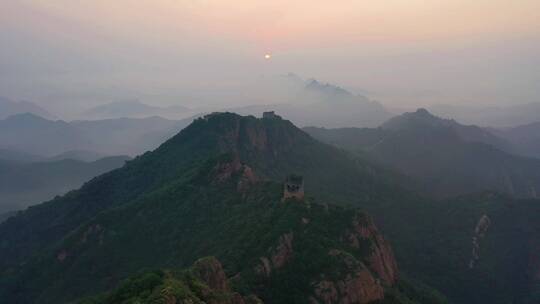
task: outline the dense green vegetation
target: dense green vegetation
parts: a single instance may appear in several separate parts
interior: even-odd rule
[[[109,290],[123,279],[145,268],[173,271],[187,267],[200,257],[214,255],[222,262],[236,290],[244,294],[254,293],[271,303],[304,303],[313,292],[313,282],[323,276],[336,280],[351,272],[342,266],[344,261],[327,254],[332,248],[353,259],[352,265],[365,264],[367,251],[354,248],[342,241],[343,233],[349,229],[352,218],[359,215],[358,207],[369,212],[394,248],[400,268],[407,278],[393,287],[387,286],[385,302],[412,303],[442,303],[442,298],[425,284],[435,287],[457,303],[534,303],[534,263],[523,257],[534,252],[540,234],[537,225],[538,203],[516,201],[496,195],[483,195],[442,202],[434,202],[403,190],[395,184],[400,180],[390,172],[348,153],[316,141],[287,121],[279,119],[257,119],[228,113],[213,115],[195,122],[155,151],[136,158],[122,168],[96,178],[80,189],[41,205],[33,207],[0,225],[0,300],[24,303],[60,303]],[[294,236],[294,255],[291,262],[264,278],[256,270],[263,258],[271,255],[282,236],[292,232]],[[292,172],[304,176],[307,203],[281,202],[283,178]],[[492,226],[480,242],[480,258],[473,269],[468,268],[472,247],[471,239],[478,221],[485,214],[491,218]],[[251,182],[242,172],[243,164],[252,168],[258,178]],[[515,278],[520,273],[527,273],[526,277]],[[369,242],[359,248],[371,248]]]
[[[345,251],[360,262],[369,256],[372,245],[368,242],[360,250],[352,248],[341,240],[355,216],[365,216],[341,207],[320,205],[313,202],[281,201],[282,190],[280,184],[265,182],[255,184],[246,192],[237,192],[238,179],[233,179],[217,184],[213,171],[218,163],[231,161],[227,156],[206,163],[186,181],[176,180],[147,194],[127,205],[117,207],[101,213],[71,233],[59,243],[50,247],[39,259],[33,259],[18,273],[10,279],[9,275],[3,278],[2,284],[9,292],[14,291],[9,286],[20,286],[22,280],[27,287],[16,299],[38,299],[45,303],[55,300],[68,300],[85,294],[106,290],[109,285],[144,267],[186,267],[199,257],[211,254],[216,255],[224,264],[228,273],[241,275],[245,279],[238,282],[246,291],[254,291],[263,298],[280,303],[305,303],[312,292],[312,282],[322,275],[337,279],[348,274],[345,270],[338,266],[340,262],[328,254],[330,249]],[[290,233],[294,236],[294,260],[268,278],[258,275],[253,271],[260,262],[260,257],[269,256],[269,248],[276,247],[281,236]],[[33,273],[31,269],[40,269],[40,273]]]
[[[402,201],[407,207],[396,210],[390,206],[377,205],[366,208],[379,219],[378,224],[392,242],[401,270],[421,281],[439,290],[456,303],[537,303],[539,287],[536,277],[539,269],[538,248],[540,241],[540,223],[537,218],[540,213],[540,202],[536,200],[515,200],[503,195],[487,192],[481,194],[464,196],[439,202],[422,204],[418,202]],[[488,216],[491,223],[484,237],[479,240],[479,259],[473,268],[469,267],[473,249],[472,238],[475,234],[475,228],[483,215]]]
[[[222,273],[219,262],[215,258],[209,257],[197,261],[194,266],[188,269],[179,271],[164,271],[160,270],[146,271],[132,276],[124,281],[111,291],[97,296],[89,297],[79,301],[79,304],[110,304],[133,303],[151,303],[155,304],[182,303],[202,304],[207,303],[242,303],[253,304],[262,303],[254,294],[244,298],[237,293],[229,289],[229,283],[227,279],[221,282],[221,286],[210,286],[216,283],[201,276],[199,268],[206,267],[204,264],[211,266],[217,266],[216,273],[211,275],[219,277]]]

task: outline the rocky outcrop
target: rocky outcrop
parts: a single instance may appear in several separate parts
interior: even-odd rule
[[[203,299],[205,303],[214,304],[261,304],[263,303],[259,298],[254,295],[244,297],[238,293],[231,290],[229,282],[220,262],[215,257],[208,257],[206,258],[200,259],[194,263],[192,270],[193,274],[207,285],[210,289],[202,292]],[[221,295],[218,297],[211,295],[217,292]],[[170,303],[185,303],[182,301],[178,301],[175,298],[175,302]]]
[[[278,245],[274,251],[271,260],[274,268],[278,269],[284,266],[291,257],[292,259],[293,251],[292,244],[294,236],[292,232],[280,236],[278,241]]]
[[[260,151],[267,149],[268,143],[268,136],[266,128],[262,125],[254,122],[243,121],[238,117],[231,116],[227,117],[230,121],[220,130],[222,134],[220,138],[219,145],[221,151],[238,151],[240,145],[244,144],[245,145]],[[206,118],[207,119],[211,118],[212,113],[209,118],[208,114]],[[219,114],[215,113],[214,116]]]
[[[469,262],[469,268],[472,269],[480,258],[479,252],[480,246],[480,240],[484,237],[487,232],[490,225],[491,225],[491,220],[485,213],[479,220],[475,228],[474,233],[472,239],[472,256]]]
[[[216,181],[221,182],[225,181],[231,178],[234,174],[238,173],[242,170],[243,166],[239,159],[235,156],[232,160],[218,163],[214,169],[215,177]]]
[[[396,261],[391,247],[378,230],[370,217],[364,214],[358,213],[352,221],[351,230],[347,231],[346,239],[351,247],[364,250],[368,255],[367,259],[369,268],[376,273],[379,278],[388,285],[392,285],[396,283],[398,279],[398,270]],[[369,248],[360,248],[363,246],[369,246]]]
[[[208,257],[197,260],[191,268],[179,271],[163,270],[148,271],[133,276],[127,279],[118,287],[97,297],[84,300],[79,303],[112,304],[139,303],[193,304],[264,304],[256,295],[244,296],[232,290],[221,264],[215,257]]]
[[[314,288],[314,295],[309,301],[314,304],[363,304],[384,299],[384,289],[380,282],[366,266],[347,253],[336,250],[332,250],[329,254],[342,260],[345,267],[345,275],[342,279],[336,280],[323,279],[313,284]]]
[[[230,289],[228,283],[227,277],[224,271],[220,262],[216,258],[212,257],[208,257],[199,260],[194,263],[193,270],[194,274],[207,284],[211,289],[221,291],[229,291]]]
[[[330,250],[329,255],[342,262],[341,278],[332,280],[323,274],[320,275],[321,279],[313,283],[314,292],[310,303],[317,304],[363,304],[384,299],[384,287],[394,285],[398,279],[398,273],[397,264],[392,249],[374,224],[370,217],[362,213],[358,213],[354,217],[349,228],[343,237],[343,241],[353,248],[362,253],[358,257],[337,249]]]
[[[289,151],[300,142],[305,141],[312,141],[307,134],[296,128],[290,121],[284,120],[276,115],[271,119],[258,119],[251,116],[247,117],[243,117],[230,113],[213,113],[198,121],[199,122],[206,121],[218,137],[217,146],[221,152],[226,153],[230,152],[243,154],[248,153],[263,154],[269,157],[274,157],[285,151]]]
[[[68,256],[68,252],[65,250],[60,251],[57,255],[57,259],[59,262],[63,262]]]
[[[252,168],[244,164],[241,170],[241,175],[238,181],[237,186],[237,190],[240,192],[244,192],[249,189],[249,187],[260,180],[255,173]]]
[[[104,237],[104,231],[103,227],[99,224],[93,224],[88,227],[83,234],[81,239],[80,242],[83,243],[87,242],[87,241],[93,237],[96,238],[100,245],[102,245]]]
[[[264,256],[259,258],[260,264],[256,266],[255,271],[259,274],[261,274],[267,277],[271,275],[272,270],[279,269],[283,267],[293,256],[293,244],[294,234],[291,232],[280,236],[278,240],[278,245],[274,248],[269,249],[270,254],[269,258]]]
[[[241,163],[238,157],[236,155],[231,161],[221,162],[217,164],[213,171],[215,177],[214,179],[219,183],[225,182],[234,176],[238,176],[237,189],[239,192],[243,192],[247,190],[251,185],[259,181],[259,179],[251,167]]]

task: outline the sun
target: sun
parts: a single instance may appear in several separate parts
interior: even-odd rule
[[[269,59],[272,57],[271,54],[266,54],[265,53],[264,58],[268,60]]]

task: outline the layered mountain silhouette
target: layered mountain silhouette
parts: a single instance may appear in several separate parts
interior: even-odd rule
[[[124,156],[108,157],[93,161],[88,162],[72,159],[65,159],[46,161],[34,161],[30,162],[4,159],[0,155],[0,213],[16,210],[20,210],[32,205],[51,199],[58,195],[62,195],[71,190],[77,189],[92,178],[122,166],[129,158]]]
[[[55,116],[50,113],[46,110],[34,103],[26,101],[16,101],[0,96],[0,119],[4,119],[8,117],[13,115],[27,113],[31,113],[38,116],[43,117],[50,119],[55,119]]]
[[[191,109],[179,105],[175,106],[163,107],[153,106],[143,103],[138,100],[127,100],[123,101],[117,101],[97,106],[89,109],[80,114],[80,117],[85,120],[98,120],[120,118],[145,118],[155,116],[159,116],[174,119],[184,118],[193,115]]]
[[[509,142],[514,146],[513,150],[521,155],[529,157],[540,158],[540,122],[537,122],[529,124],[516,126],[516,127],[500,129],[495,129],[491,128],[490,131],[494,134],[504,139]]]
[[[445,298],[434,287],[457,303],[537,303],[540,266],[537,250],[540,246],[540,223],[535,219],[540,207],[538,200],[518,201],[497,194],[485,193],[444,201],[433,201],[402,189],[400,177],[362,157],[319,142],[286,120],[274,115],[259,119],[228,113],[217,113],[200,118],[152,152],[145,153],[118,169],[93,179],[78,190],[26,210],[0,224],[0,301],[20,303],[66,303],[89,296],[86,303],[123,303],[130,300],[163,303],[203,300],[230,282],[223,297],[214,303],[240,303],[258,299],[266,303],[446,303]],[[284,199],[284,180],[291,173],[303,176],[304,199]],[[223,267],[211,259],[203,273],[184,269],[206,256],[215,256]],[[143,269],[159,269],[138,274]]]
[[[338,86],[321,82],[314,79],[304,80],[293,74],[284,75],[276,91],[285,90],[282,96],[276,96],[285,100],[278,99],[273,104],[265,105],[254,105],[238,108],[229,109],[230,111],[245,115],[258,115],[265,111],[276,111],[285,116],[298,126],[314,126],[331,128],[344,127],[375,127],[392,117],[391,113],[377,101],[373,101],[364,96],[354,94]]]
[[[175,134],[190,123],[194,119],[178,120],[169,120],[158,117],[140,118],[124,118],[89,121],[77,121],[67,122],[59,120],[53,121],[28,113],[14,115],[0,121],[0,149],[13,150],[48,158],[67,153],[73,155],[83,151],[87,154],[112,155],[127,155],[134,156],[149,150],[155,149],[161,143]]]
[[[401,115],[390,119],[377,129],[328,129],[308,128],[304,129],[317,139],[349,150],[363,153],[377,161],[394,168],[420,182],[414,187],[423,192],[440,198],[488,190],[496,191],[523,198],[536,198],[540,192],[540,160],[521,157],[505,152],[514,149],[509,142],[494,135],[490,131],[474,126],[464,126],[452,120],[446,120],[434,116],[424,109]]]
[[[443,117],[450,117],[464,123],[478,125],[484,127],[507,128],[534,123],[540,121],[540,102],[535,102],[531,103],[503,106],[471,106],[449,105],[433,105],[427,109],[437,115]]]

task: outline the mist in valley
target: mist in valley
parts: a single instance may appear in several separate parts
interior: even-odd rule
[[[389,1],[188,1],[151,0],[130,1],[9,0],[0,2],[0,303],[116,303],[187,303],[242,304],[279,303],[531,304],[540,302],[540,1],[393,0]]]

